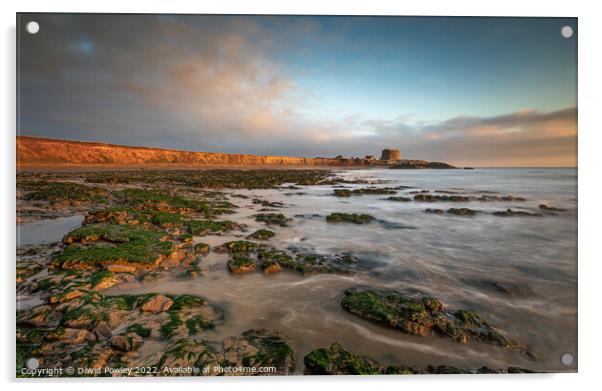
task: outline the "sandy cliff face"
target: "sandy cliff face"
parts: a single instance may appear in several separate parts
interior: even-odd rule
[[[18,136],[17,141],[17,169],[42,167],[95,166],[175,166],[179,167],[188,166],[335,166],[361,165],[366,164],[361,160],[354,161],[347,159],[313,158],[274,156],[267,156],[183,151],[141,147],[133,147],[108,144],[48,139],[24,136]]]

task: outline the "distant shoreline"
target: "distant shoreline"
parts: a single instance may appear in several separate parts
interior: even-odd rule
[[[133,169],[155,168],[160,169],[198,169],[221,168],[273,168],[277,167],[288,168],[296,167],[305,168],[357,168],[388,167],[413,169],[426,168],[456,168],[445,163],[403,159],[391,160],[377,160],[373,158],[345,158],[272,156],[210,152],[194,152],[160,148],[129,146],[92,142],[74,141],[25,136],[16,136],[17,170],[72,169],[116,169],[120,168]]]

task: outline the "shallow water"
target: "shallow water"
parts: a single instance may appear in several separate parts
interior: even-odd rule
[[[65,234],[80,226],[84,219],[84,215],[74,215],[74,216],[55,218],[57,219],[48,219],[29,223],[17,224],[16,229],[17,230],[16,241],[17,246],[56,242],[61,240]]]
[[[293,246],[321,253],[352,252],[360,258],[366,270],[354,276],[320,275],[306,277],[293,273],[232,275],[226,270],[227,255],[212,253],[201,262],[205,276],[193,279],[168,279],[157,282],[124,284],[110,290],[106,294],[149,292],[199,294],[225,310],[225,322],[206,337],[216,341],[254,327],[276,328],[291,337],[297,356],[297,374],[303,371],[302,357],[311,350],[338,341],[351,351],[371,356],[385,365],[402,364],[420,367],[446,364],[473,370],[483,365],[498,368],[516,366],[545,371],[575,370],[576,366],[564,367],[560,362],[561,353],[569,352],[576,357],[577,327],[577,175],[576,169],[476,169],[470,170],[348,170],[338,173],[345,178],[385,179],[391,182],[375,185],[381,187],[410,186],[414,189],[399,190],[399,195],[422,189],[455,191],[470,194],[487,191],[526,197],[526,202],[475,202],[461,203],[394,202],[385,200],[388,195],[367,195],[344,198],[333,197],[331,186],[311,186],[296,190],[284,189],[228,191],[285,203],[286,207],[278,211],[294,219],[287,227],[271,227],[277,234],[269,243],[280,248]],[[525,343],[537,358],[533,360],[518,353],[485,344],[460,344],[444,338],[411,336],[372,324],[346,313],[339,305],[344,288],[357,285],[394,288],[400,290],[415,289],[439,298],[450,307],[475,310],[513,338]],[[536,211],[539,204],[568,209],[554,216],[505,218],[484,214],[473,216],[433,215],[422,212],[427,208],[465,207],[488,212],[510,208]],[[262,208],[249,199],[231,198],[241,209],[226,218],[249,225],[248,232],[194,239],[214,246],[235,238],[241,238],[263,225],[248,218]],[[367,225],[329,224],[324,220],[327,214],[335,211],[369,213],[379,221]],[[473,282],[483,279],[514,283],[525,290],[518,294],[505,295]],[[54,231],[36,228],[24,236],[31,238]],[[21,239],[32,226],[22,225]],[[345,185],[351,189],[368,185]]]

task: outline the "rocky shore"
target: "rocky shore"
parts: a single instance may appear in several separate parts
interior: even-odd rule
[[[306,246],[281,246],[278,231],[298,223],[299,217],[288,214],[286,202],[247,197],[240,190],[267,189],[285,192],[302,190],[306,186],[319,186],[332,191],[325,196],[343,202],[350,197],[379,196],[382,202],[421,203],[428,205],[441,202],[464,203],[478,201],[486,205],[504,202],[525,203],[524,197],[501,194],[474,194],[452,190],[416,189],[407,186],[389,187],[379,181],[349,181],[323,170],[256,170],[252,171],[220,170],[196,172],[182,171],[22,172],[17,176],[18,221],[36,221],[81,213],[85,215],[82,225],[68,232],[59,243],[18,246],[17,254],[16,297],[35,297],[34,304],[17,307],[17,376],[32,356],[45,368],[84,367],[88,368],[151,367],[152,373],[129,374],[141,376],[174,376],[176,367],[215,368],[195,373],[201,375],[225,375],[217,368],[234,367],[257,368],[248,375],[290,375],[302,364],[295,361],[295,343],[274,324],[272,328],[253,328],[218,341],[207,339],[207,332],[221,328],[228,317],[221,306],[199,295],[156,293],[107,295],[109,289],[133,282],[149,282],[167,279],[203,279],[208,271],[203,265],[208,254],[223,254],[227,259],[224,266],[233,277],[244,278],[254,273],[294,273],[307,279],[315,275],[351,275],[369,270],[375,264],[352,252],[317,252]],[[507,350],[516,350],[533,360],[536,356],[529,348],[474,310],[445,304],[434,296],[373,287],[351,287],[341,292],[340,306],[357,319],[419,338],[442,338],[465,344],[484,344]],[[423,368],[401,365],[383,366],[371,358],[355,356],[333,340],[330,348],[317,347],[303,358],[306,374],[517,373],[527,369],[458,368],[436,364]],[[378,223],[390,229],[396,228],[359,209],[353,213],[334,210],[317,216],[334,229]],[[541,204],[536,209],[500,210],[490,215],[517,218],[537,216],[543,218],[567,211],[562,208]],[[228,218],[249,202],[254,210],[245,220]],[[468,208],[450,208],[445,214],[474,217],[479,212]],[[491,280],[479,283],[500,291],[515,289],[502,281]],[[241,237],[211,245],[205,239],[234,234]],[[270,373],[259,372],[264,367],[276,368]],[[249,230],[251,222],[263,228]]]

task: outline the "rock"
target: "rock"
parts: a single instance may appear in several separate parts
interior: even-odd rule
[[[222,253],[220,252],[239,253],[247,253],[258,249],[263,247],[264,245],[254,242],[243,240],[232,241],[226,242],[215,248],[215,252]]]
[[[236,366],[255,368],[268,367],[276,367],[276,372],[250,373],[257,375],[287,375],[292,374],[295,366],[294,353],[291,347],[291,343],[287,336],[277,330],[267,329],[251,329],[244,332],[240,337],[233,340],[224,341],[224,359]]]
[[[144,312],[150,312],[155,314],[160,312],[167,311],[173,304],[173,300],[161,294],[159,294],[154,296],[143,304],[140,309]]]
[[[193,239],[193,235],[191,234],[184,234],[179,236],[179,240],[184,243],[192,243]]]
[[[18,284],[22,283],[28,278],[38,273],[44,267],[36,262],[19,259],[24,256],[18,256],[16,268],[16,279]],[[29,249],[29,251],[35,251],[35,249]]]
[[[405,202],[410,202],[411,200],[412,199],[408,197],[396,196],[391,196],[386,198],[386,200],[392,201]]]
[[[114,313],[113,311],[109,311],[98,308],[91,304],[86,304],[86,305],[73,309],[65,313],[61,319],[61,323],[70,328],[82,328],[90,330],[94,330],[99,321]]]
[[[106,270],[107,270],[114,273],[132,273],[136,272],[137,268],[136,267],[132,265],[118,264],[110,264],[106,266]]]
[[[349,253],[338,253],[325,255],[310,253],[305,253],[295,248],[291,248],[292,255],[286,252],[270,248],[260,250],[257,254],[257,259],[259,260],[264,271],[274,272],[286,269],[299,272],[305,275],[321,273],[349,273],[357,268],[359,261],[356,257]]]
[[[19,311],[17,315],[17,325],[19,325],[37,328],[56,328],[61,320],[61,315],[58,311],[53,311],[52,307],[48,305],[41,305],[23,311]]]
[[[267,225],[275,225],[286,226],[288,221],[292,220],[287,218],[283,214],[279,213],[261,213],[253,215],[256,221],[263,222]]]
[[[88,354],[88,356],[83,358],[82,362],[74,361],[74,367],[88,368],[99,369],[105,368],[110,359],[116,354],[115,350],[108,348],[98,347],[94,347]]]
[[[563,212],[567,210],[567,209],[552,207],[549,206],[544,204],[540,204],[542,205],[539,205],[539,209],[544,211],[547,212]]]
[[[280,202],[272,202],[265,200],[255,198],[252,200],[253,204],[257,204],[262,206],[265,208],[280,208],[284,207],[284,204]]]
[[[386,367],[381,366],[378,362],[369,357],[357,355],[346,350],[338,343],[334,342],[329,348],[322,348],[314,349],[304,357],[305,370],[305,374],[310,375],[373,375],[382,374],[395,375],[418,374],[460,374],[483,373],[531,373],[532,371],[526,369],[509,367],[507,370],[494,369],[486,367],[482,367],[473,372],[468,370],[446,365],[429,365],[422,369],[415,369],[415,367],[403,365],[394,365]]]
[[[338,197],[350,197],[352,194],[351,190],[347,189],[334,189],[333,192],[334,195]]]
[[[61,341],[61,342],[73,345],[79,345],[84,343],[88,341],[92,341],[96,340],[96,336],[88,330],[83,329],[61,328],[47,334],[45,338],[50,341]]]
[[[251,239],[266,240],[271,238],[276,235],[273,231],[266,229],[260,229],[248,236],[247,238]]]
[[[161,261],[160,265],[165,268],[176,267],[180,265],[187,256],[187,253],[183,251],[177,250],[173,252],[168,256]]]
[[[94,332],[99,340],[102,340],[109,339],[113,336],[112,333],[111,329],[106,322],[99,322],[97,326],[94,331]]]
[[[510,209],[505,210],[507,211],[498,211],[491,213],[496,216],[507,217],[541,217],[542,215],[543,214],[536,213],[532,213],[524,211],[517,211]]]
[[[204,256],[208,254],[210,251],[210,247],[208,244],[199,242],[194,245],[194,252],[195,254]]]
[[[351,190],[349,189],[333,189],[333,195],[337,197],[346,197],[362,195],[372,195],[395,194],[397,193],[396,189],[391,188],[366,187],[368,188],[359,188]]]
[[[109,274],[103,276],[96,281],[94,282],[94,286],[93,286],[95,290],[103,290],[108,289],[114,286],[119,284],[121,281],[119,277],[115,275],[111,274],[113,273],[109,271],[108,270]]]
[[[472,372],[454,367],[452,366],[444,365],[436,366],[428,365],[422,373],[431,374],[471,374]]]
[[[160,374],[174,376],[191,375],[177,371],[172,373],[173,368],[186,368],[195,366],[201,368],[207,368],[212,369],[223,364],[223,356],[203,341],[198,340],[194,338],[181,338],[168,344],[158,364]],[[207,373],[203,371],[202,375],[216,375],[221,374],[211,372]]]
[[[525,198],[511,195],[502,196],[494,195],[481,195],[480,197],[474,198],[477,201],[487,202],[490,201],[511,201],[520,202],[525,201],[527,200]],[[481,193],[488,192],[486,191],[481,191]]]
[[[267,269],[272,272],[282,269],[287,269],[299,272],[303,274],[328,273],[349,273],[359,266],[358,259],[350,253],[339,253],[323,255],[319,254],[307,253],[295,248],[290,248],[286,251],[278,250],[264,244],[241,240],[223,243],[214,250],[217,252],[228,252],[232,254],[232,257],[228,263],[228,267],[231,272],[238,273],[254,271],[259,263],[263,271]]]
[[[517,367],[508,367],[507,369],[507,373],[511,374],[528,373],[536,373],[536,372],[531,370]]]
[[[438,299],[416,295],[407,295],[391,290],[376,290],[364,288],[349,288],[344,293],[344,297],[341,303],[342,307],[351,313],[369,321],[396,329],[409,334],[422,336],[433,335],[450,338],[463,343],[471,341],[488,343],[506,348],[515,348],[524,349],[524,347],[506,338],[494,327],[474,312],[463,310],[448,310]]]
[[[178,237],[181,235],[181,231],[179,228],[175,227],[169,227],[166,231],[168,234],[174,237]]]
[[[124,319],[125,319],[130,315],[129,311],[123,310],[112,310],[108,312],[108,324],[111,329],[115,329],[123,323]]]
[[[85,295],[87,292],[79,290],[73,290],[71,291],[65,292],[65,293],[53,296],[49,298],[49,303],[54,304],[59,303],[63,303],[77,298]]]
[[[137,349],[143,342],[143,338],[135,333],[128,333],[126,334],[118,335],[111,337],[111,346],[115,348],[124,352],[129,352]]]
[[[326,221],[332,223],[348,222],[356,224],[365,224],[370,222],[375,219],[373,216],[366,214],[346,213],[342,213],[336,212],[330,214],[326,217]]]
[[[256,261],[248,256],[244,254],[237,253],[233,255],[232,259],[228,262],[227,266],[232,273],[244,273],[254,271],[256,267]]]
[[[202,375],[287,375],[292,374],[294,367],[294,353],[291,348],[288,338],[283,334],[275,330],[257,329],[246,330],[240,337],[229,337],[225,338],[219,351],[203,341],[193,337],[187,337],[177,339],[169,343],[158,365],[162,374],[175,375],[182,375],[179,371],[171,372],[172,368],[196,366],[202,368],[208,368],[208,371],[203,371]],[[241,371],[220,371],[215,368],[237,368],[244,367],[255,370]],[[257,368],[274,367],[276,372],[260,372]]]
[[[397,164],[394,165],[388,168],[392,169],[455,169],[457,168],[446,163],[440,162],[431,162],[420,160],[409,160],[406,159],[402,160],[397,160]]]
[[[264,273],[268,274],[282,271],[282,267],[277,263],[273,263],[268,265],[263,269]]]
[[[451,195],[446,195],[424,194],[417,194],[413,197],[415,201],[430,202],[437,202],[441,201],[450,202],[467,202],[471,200],[471,196]]]
[[[476,214],[477,212],[471,209],[467,208],[451,208],[447,210],[447,213],[452,214],[459,215],[472,216]]]
[[[441,209],[433,209],[429,208],[424,211],[425,213],[434,214],[442,214],[445,212]]]
[[[333,343],[328,349],[322,348],[316,349],[312,351],[304,357],[305,370],[305,374],[314,375],[373,375],[380,374],[382,370],[378,362],[370,358],[356,355],[347,351],[339,343]]]

